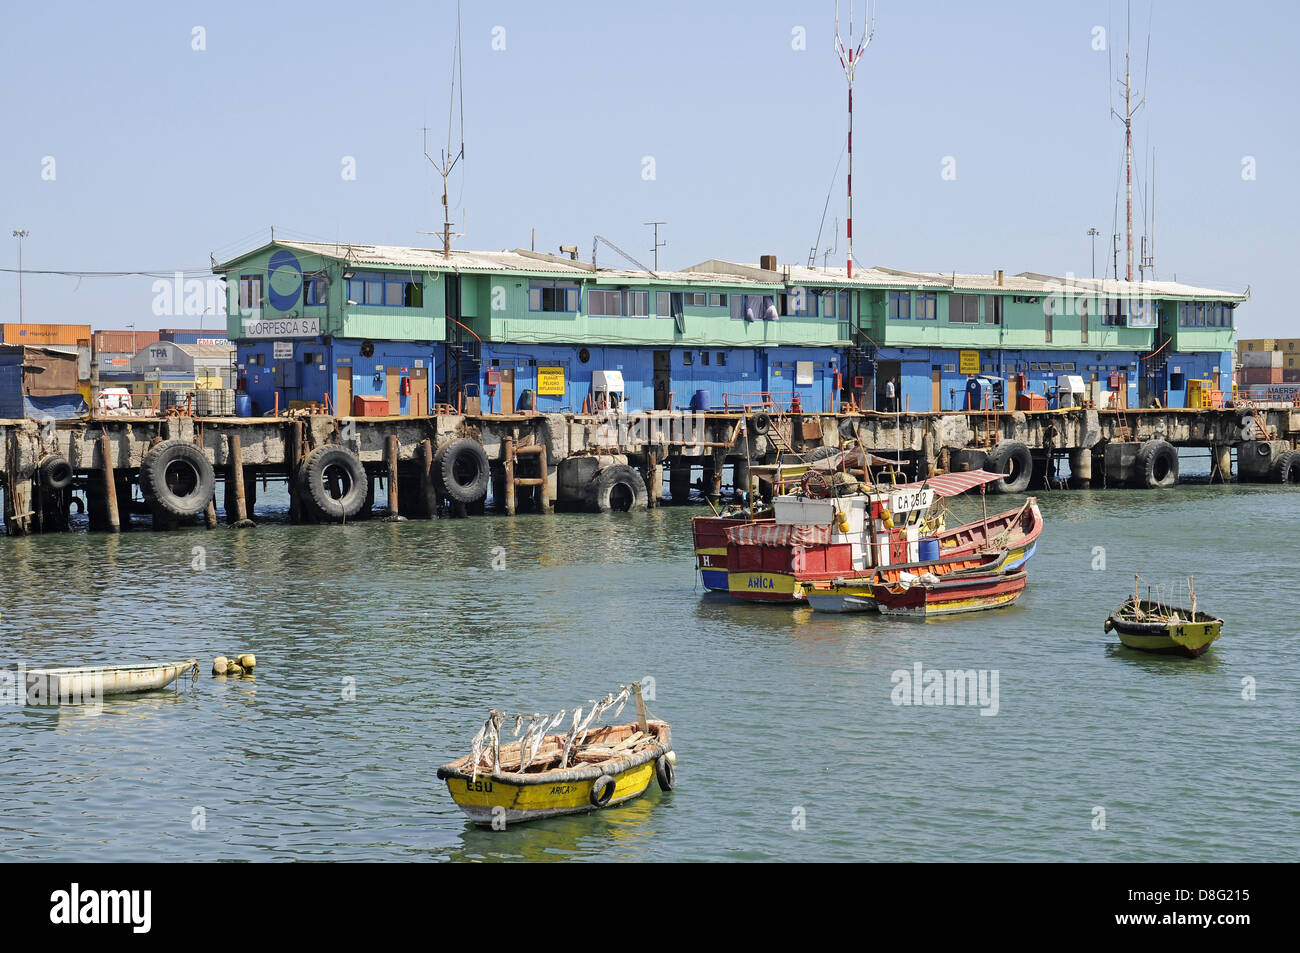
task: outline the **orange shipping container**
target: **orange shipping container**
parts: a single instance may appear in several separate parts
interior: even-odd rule
[[[125,353],[134,354],[143,348],[158,342],[160,338],[159,331],[107,330],[94,332],[94,349],[96,353]]]
[[[7,344],[41,346],[77,347],[80,342],[90,342],[92,335],[90,325],[58,324],[7,323],[1,326],[3,330],[2,341]]]

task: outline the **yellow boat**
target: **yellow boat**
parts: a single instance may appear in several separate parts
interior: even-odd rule
[[[554,715],[514,716],[514,736],[520,740],[501,745],[502,714],[493,710],[473,741],[471,754],[438,768],[437,777],[446,782],[452,798],[474,823],[501,830],[510,824],[601,809],[635,799],[645,792],[653,778],[665,792],[675,785],[675,760],[669,723],[649,717],[637,682],[590,704],[583,718],[583,707],[572,712],[572,729],[563,733],[546,733],[571,715],[567,710]],[[630,698],[636,698],[637,720],[628,724],[592,727],[611,708],[615,718]]]

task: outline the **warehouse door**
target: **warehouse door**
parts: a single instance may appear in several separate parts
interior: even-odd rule
[[[336,370],[336,396],[335,411],[336,415],[352,415],[352,369],[350,365],[339,365]]]
[[[500,367],[501,411],[505,413],[513,413],[515,409],[515,367]]]
[[[428,369],[423,367],[415,367],[410,370],[411,386],[410,411],[411,415],[423,415],[428,413]]]
[[[398,417],[401,413],[400,405],[401,399],[400,388],[401,370],[394,367],[386,367],[386,394],[388,402],[388,415]]]
[[[941,385],[941,368],[936,368],[932,367],[931,380],[932,385],[931,390],[931,411],[938,411],[942,409]]]
[[[901,383],[900,379],[901,361],[878,361],[876,380],[876,396],[875,407],[877,411],[885,412],[898,410],[901,406]],[[894,381],[895,389],[895,398],[892,407],[887,403],[886,392],[886,385],[890,380]]]
[[[670,352],[656,350],[653,356],[653,374],[654,410],[664,410],[668,409],[671,388],[670,369]]]

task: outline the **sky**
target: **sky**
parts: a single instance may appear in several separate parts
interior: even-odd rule
[[[23,315],[27,321],[89,323],[98,328],[220,326],[221,317],[162,313],[153,277],[71,277],[30,271],[208,272],[210,265],[280,238],[430,246],[441,227],[440,180],[423,153],[424,126],[434,155],[447,144],[456,3],[178,3],[10,4],[0,36],[0,323],[18,320],[18,229],[23,229]],[[835,2],[570,2],[466,2],[462,24],[465,157],[450,180],[456,247],[490,250],[530,246],[546,252],[576,243],[587,260],[597,233],[651,264],[651,220],[662,220],[660,266],[677,269],[711,258],[807,263],[811,247],[845,262],[846,80],[833,49]],[[1110,115],[1125,48],[1125,5],[1120,0],[947,2],[884,0],[877,7],[875,36],[857,68],[854,110],[854,263],[926,271],[1092,273],[1092,227],[1096,227],[1096,271],[1110,270],[1112,231],[1123,230],[1123,126]],[[1297,337],[1285,287],[1300,239],[1298,6],[1279,3],[1141,2],[1133,4],[1134,85],[1147,93],[1135,120],[1135,234],[1143,232],[1155,150],[1154,276],[1252,294],[1236,314],[1241,337]],[[602,245],[599,261],[624,266]]]

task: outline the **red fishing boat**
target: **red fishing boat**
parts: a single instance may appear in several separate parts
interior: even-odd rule
[[[876,607],[882,614],[922,619],[939,616],[992,609],[1010,605],[1017,600],[1027,585],[1027,572],[1021,571],[984,574],[967,574],[957,573],[944,577],[925,574],[893,583],[876,584],[873,588]]]

